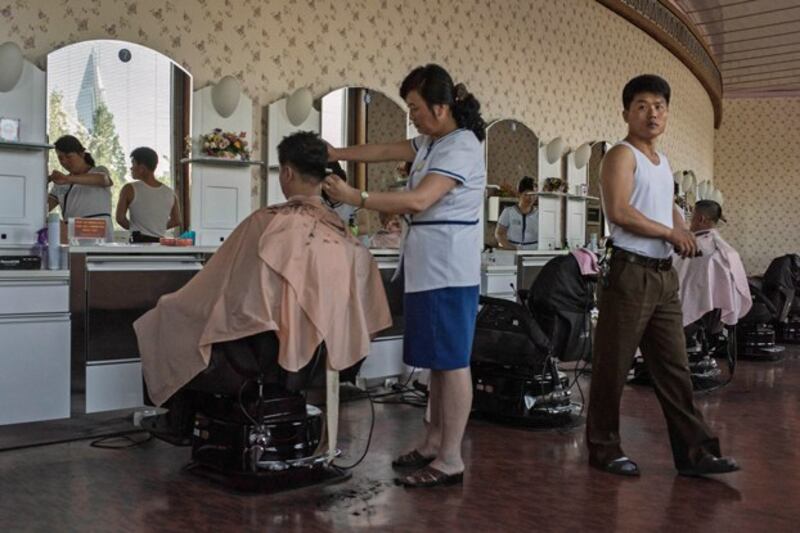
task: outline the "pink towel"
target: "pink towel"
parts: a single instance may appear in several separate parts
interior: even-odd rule
[[[578,248],[571,252],[577,261],[582,275],[597,275],[599,272],[598,261],[597,254],[586,248]]]

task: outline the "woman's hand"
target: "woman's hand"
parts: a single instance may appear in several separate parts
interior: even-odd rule
[[[360,191],[350,186],[336,175],[331,174],[324,179],[322,187],[324,192],[334,201],[345,203],[351,205],[360,205]]]
[[[339,160],[336,153],[337,149],[330,144],[329,142],[325,141],[325,143],[327,146],[328,157],[328,161],[335,161]]]
[[[48,177],[48,181],[51,181],[58,185],[66,184],[69,183],[69,176],[64,174],[60,171],[54,170]]]

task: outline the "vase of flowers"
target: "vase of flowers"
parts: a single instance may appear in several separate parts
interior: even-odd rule
[[[211,133],[200,135],[200,149],[203,154],[211,157],[215,157],[227,159],[234,159],[246,161],[250,159],[250,149],[246,137],[246,132],[225,132],[219,128],[215,128]]]

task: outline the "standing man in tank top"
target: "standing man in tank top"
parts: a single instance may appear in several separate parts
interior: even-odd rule
[[[678,278],[670,257],[673,249],[683,257],[693,257],[696,251],[695,240],[673,202],[673,174],[665,156],[656,151],[656,141],[666,128],[671,90],[668,83],[656,75],[643,75],[630,80],[623,89],[623,117],[628,126],[628,136],[607,153],[602,163],[601,178],[603,207],[611,229],[610,265],[600,289],[599,314],[594,347],[590,396],[587,420],[587,440],[590,466],[618,475],[637,476],[640,468],[622,452],[619,431],[619,413],[622,391],[637,347],[641,348],[666,420],[675,466],[680,474],[694,476],[731,472],[740,469],[734,460],[721,456],[719,444],[694,402],[684,338]]]
[[[173,190],[156,179],[154,173],[158,163],[158,157],[155,151],[146,147],[141,147],[131,151],[131,174],[135,181],[125,185],[121,190],[116,211],[116,220],[123,228],[131,230],[131,242],[138,243],[159,242],[160,238],[166,236],[167,230],[180,225],[180,213],[177,199]]]

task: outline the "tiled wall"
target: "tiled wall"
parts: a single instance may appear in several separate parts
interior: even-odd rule
[[[230,73],[239,77],[255,104],[254,123],[261,123],[260,107],[308,85],[317,96],[341,86],[365,86],[382,91],[398,102],[397,86],[411,67],[431,61],[443,64],[481,100],[486,119],[514,118],[529,126],[543,141],[561,135],[573,147],[589,140],[616,139],[625,133],[620,100],[621,88],[630,77],[645,72],[659,73],[671,82],[674,92],[670,126],[662,145],[675,168],[693,168],[701,179],[711,177],[713,166],[713,113],[710,100],[698,81],[677,58],[637,28],[592,0],[442,0],[436,3],[424,0],[120,0],[116,1],[74,0],[55,2],[43,0],[10,0],[0,4],[0,35],[20,43],[27,57],[44,66],[47,53],[66,44],[91,39],[110,38],[135,42],[160,51],[185,67],[194,77],[195,87],[202,87]]]
[[[723,211],[728,223],[722,226],[722,234],[741,254],[749,274],[762,274],[772,258],[788,253],[800,253],[800,97],[760,99],[725,99],[723,103],[723,123],[715,138],[715,186],[723,192],[725,199]]]

